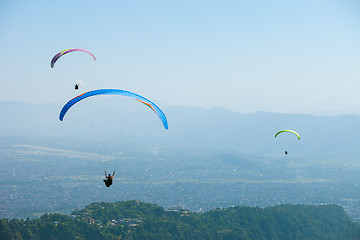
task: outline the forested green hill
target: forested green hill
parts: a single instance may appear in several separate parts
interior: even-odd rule
[[[319,206],[305,205],[283,205],[265,208],[245,207],[239,206],[213,210],[202,214],[190,212],[185,209],[165,210],[157,205],[135,201],[107,203],[94,203],[81,210],[74,210],[71,216],[53,213],[43,215],[40,219],[30,220],[10,220],[4,219],[0,220],[0,239],[4,240],[11,239],[121,239],[222,239],[282,239],[286,240],[297,239],[343,239],[360,239],[360,226],[349,219],[342,207],[335,205],[323,205]]]

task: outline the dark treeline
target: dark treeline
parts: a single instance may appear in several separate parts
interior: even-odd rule
[[[142,239],[224,239],[228,240],[235,239],[282,239],[286,240],[297,239],[360,239],[360,226],[349,219],[342,207],[335,205],[323,205],[319,206],[307,205],[285,205],[263,208],[237,206],[223,209],[217,209],[204,213],[194,213],[180,207],[173,210],[165,210],[157,205],[135,201],[107,203],[94,203],[81,210],[74,210],[70,216],[56,213],[46,214],[39,219],[14,220],[0,219],[0,240],[21,239],[45,239],[49,240],[56,239]]]

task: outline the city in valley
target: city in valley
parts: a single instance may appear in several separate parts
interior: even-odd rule
[[[170,147],[168,146],[108,145],[106,152],[99,151],[90,144],[56,140],[52,138],[26,139],[14,138],[1,139],[0,152],[0,193],[0,218],[35,218],[47,212],[71,213],[74,209],[80,209],[93,202],[108,202],[136,200],[158,204],[166,209],[170,209],[179,204],[190,211],[203,212],[217,208],[223,208],[236,205],[265,207],[288,203],[299,204],[337,204],[343,206],[350,217],[355,221],[360,221],[360,193],[358,188],[360,165],[357,160],[352,158],[314,159],[288,155],[267,156],[244,154],[238,152],[203,148]],[[116,170],[113,186],[106,188],[103,182],[104,171],[111,173]]]

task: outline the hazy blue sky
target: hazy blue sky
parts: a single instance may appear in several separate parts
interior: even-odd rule
[[[221,107],[242,112],[266,111],[306,113],[327,110],[354,112],[360,109],[360,2],[356,0],[262,1],[193,1],[129,1],[41,1],[1,0],[0,5],[0,44],[1,48],[0,63],[0,101],[16,101],[34,103],[64,103],[71,97],[82,91],[98,88],[119,88],[139,93],[152,100],[162,107],[177,105],[211,107]],[[54,69],[50,69],[50,60],[58,52],[67,48],[83,48],[89,50],[98,58],[95,62],[85,53],[68,54],[57,62]],[[79,80],[85,81],[80,92],[75,92],[72,84]]]

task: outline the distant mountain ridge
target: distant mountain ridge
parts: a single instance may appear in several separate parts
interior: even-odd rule
[[[147,144],[173,146],[183,146],[221,149],[226,150],[230,149],[253,154],[275,154],[286,149],[294,154],[309,155],[355,157],[360,156],[360,149],[358,145],[358,138],[360,134],[360,116],[354,115],[326,116],[317,116],[301,114],[288,114],[261,112],[246,114],[234,112],[219,108],[206,109],[197,107],[170,107],[162,109],[168,118],[169,129],[165,131],[156,115],[150,110],[133,101],[123,103],[108,101],[101,99],[100,103],[80,103],[68,112],[63,122],[59,121],[58,116],[62,106],[54,104],[36,105],[22,103],[0,102],[0,111],[2,115],[0,122],[0,136],[5,137],[19,136],[34,137],[52,137],[75,140],[82,139],[92,140],[97,137],[105,137],[108,141],[127,142],[132,142],[136,144]],[[300,142],[292,136],[284,134],[274,139],[275,132],[282,129],[293,129],[301,135]]]
[[[229,208],[216,209],[202,214],[187,211],[180,206],[171,210],[166,210],[156,205],[133,200],[124,202],[108,203],[93,203],[84,209],[73,211],[71,216],[59,214],[44,214],[40,219],[32,220],[0,220],[0,236],[1,240],[20,239],[140,239],[178,239],[182,240],[201,239],[222,239],[226,240],[233,239],[282,239],[286,240],[299,239],[310,239],[343,240],[360,238],[360,224],[352,223],[342,207],[335,205],[323,205],[319,206],[303,205],[282,205],[264,208],[234,206]]]

